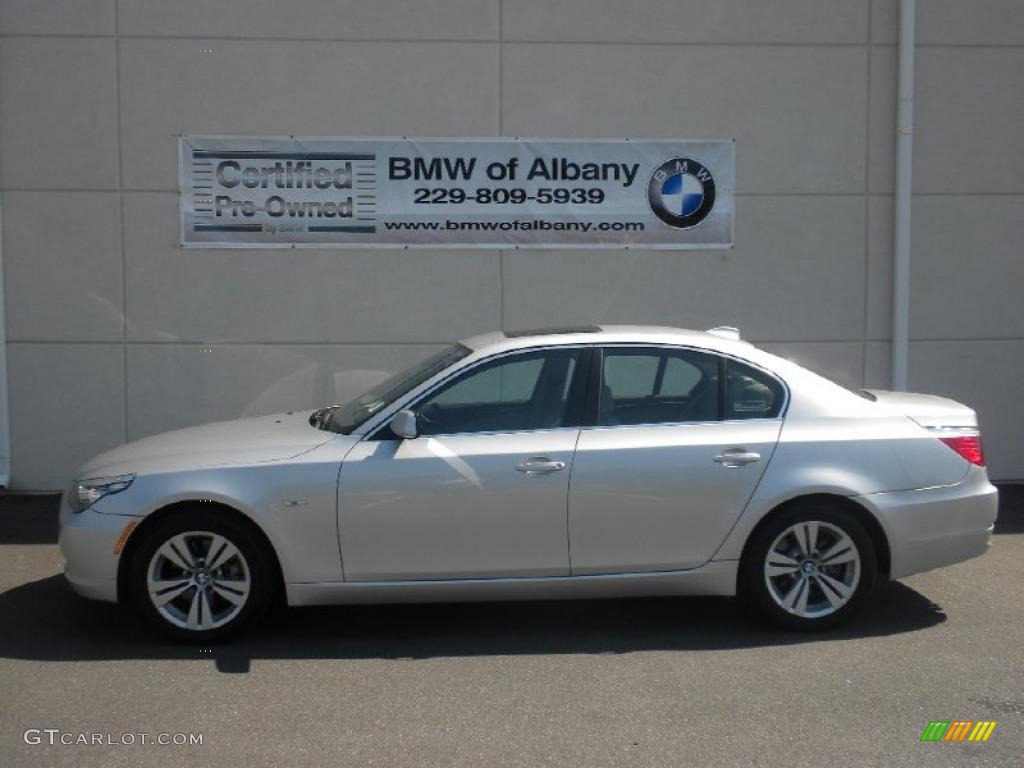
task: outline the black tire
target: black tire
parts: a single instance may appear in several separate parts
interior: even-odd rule
[[[127,574],[130,601],[148,623],[158,631],[178,641],[201,644],[221,640],[249,625],[265,614],[276,592],[275,573],[266,545],[249,524],[217,510],[194,509],[177,512],[141,531],[143,538],[134,550]],[[248,594],[242,607],[231,617],[232,607],[209,588],[203,602],[210,612],[207,616],[212,626],[216,617],[215,605],[225,605],[222,614],[226,621],[208,629],[193,629],[176,624],[161,611],[184,613],[185,606],[191,604],[190,595],[195,596],[198,586],[191,586],[178,598],[163,609],[158,609],[150,595],[148,583],[149,568],[174,568],[173,564],[163,558],[154,566],[153,559],[159,549],[173,537],[190,532],[206,532],[222,537],[236,548],[242,558],[230,561],[226,566],[248,575]],[[200,552],[205,540],[201,535],[186,538],[191,549]],[[236,584],[231,581],[222,581],[220,586]],[[172,578],[188,580],[184,574]]]
[[[838,506],[821,503],[807,503],[793,506],[773,516],[753,534],[740,565],[739,588],[741,598],[762,616],[775,624],[791,630],[810,631],[827,629],[840,624],[863,607],[872,593],[878,574],[877,554],[871,538],[853,513]],[[828,566],[815,557],[805,557],[794,535],[789,534],[779,544],[780,549],[791,543],[790,555],[801,564],[792,574],[769,577],[766,571],[769,550],[780,536],[799,523],[824,523],[818,528],[822,549],[817,551],[827,554],[828,544],[838,543],[834,535],[836,528],[852,540],[859,558],[855,585],[845,585],[844,580],[854,581],[850,564]],[[780,597],[789,596],[801,578],[805,580],[807,608],[819,604],[822,611],[831,611],[818,615],[806,615],[784,608],[772,591]],[[839,608],[833,607],[832,600],[843,599],[840,591],[830,588],[825,576],[853,589],[852,593]],[[803,559],[813,561],[813,571],[805,574]],[[773,554],[773,565],[782,559]]]

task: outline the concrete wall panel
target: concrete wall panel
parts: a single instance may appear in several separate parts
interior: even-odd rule
[[[8,339],[36,341],[121,341],[123,333],[120,201],[116,192],[6,192],[3,197],[4,275],[7,291],[6,314]],[[55,218],[60,220],[61,226],[52,225]]]
[[[894,225],[894,200],[892,196],[870,196],[868,204],[868,252],[866,292],[866,338],[874,340],[890,338],[892,330]]]
[[[911,269],[910,333],[913,339],[1024,338],[1024,306],[1021,301],[1021,289],[1024,284],[1024,261],[1021,257],[1021,245],[1024,241],[1024,195],[1002,196],[916,196],[913,208],[913,251]]]
[[[870,99],[868,161],[870,192],[893,194],[895,177],[896,122],[897,100],[897,53],[895,48],[874,46],[871,51],[870,72]]]
[[[46,344],[10,343],[7,348],[12,457],[12,488],[63,490],[70,484],[78,467],[93,456],[124,442],[124,362],[122,346],[113,344]]]
[[[0,33],[5,35],[24,34],[39,34],[111,35],[115,33],[115,0],[0,0]]]
[[[398,39],[495,40],[498,35],[498,0],[303,0],[222,0],[213,4],[200,0],[120,0],[119,17],[121,33],[129,35],[168,35],[194,37],[260,38],[332,38],[344,40],[377,39]]]
[[[115,44],[112,38],[82,38],[7,37],[0,39],[0,167],[3,188],[54,189],[115,189],[118,183],[118,149]]]
[[[862,43],[867,37],[867,0],[762,0],[752,3],[745,0],[571,0],[515,0],[504,4],[502,22],[505,39],[512,40],[654,43]]]
[[[1021,138],[1024,134],[1024,88],[1021,83],[1024,70],[1024,48],[924,48],[917,51],[915,90],[914,192],[946,194],[953,193],[1024,193],[1024,154],[1021,150]]]

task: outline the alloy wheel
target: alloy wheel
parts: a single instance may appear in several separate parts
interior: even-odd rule
[[[222,626],[238,616],[248,601],[252,583],[250,568],[240,549],[223,535],[207,531],[188,531],[171,536],[154,552],[147,568],[147,589],[149,598],[161,617],[177,627],[194,631],[208,631]]]
[[[794,523],[778,535],[769,548],[764,564],[764,578],[769,594],[776,604],[789,614],[807,619],[818,619],[836,612],[848,603],[856,593],[861,574],[861,555],[853,539],[839,527],[831,523],[811,520]]]

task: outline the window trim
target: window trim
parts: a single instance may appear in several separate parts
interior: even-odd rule
[[[588,409],[586,399],[591,382],[592,370],[590,361],[593,356],[594,344],[574,343],[551,345],[541,344],[529,347],[516,348],[495,354],[458,367],[423,389],[407,394],[405,401],[393,403],[393,408],[381,415],[380,421],[368,426],[360,440],[378,440],[397,439],[387,431],[392,417],[400,410],[413,409],[451,381],[480,367],[506,357],[554,350],[577,349],[581,351],[580,358],[573,375],[582,377],[582,384],[574,379],[566,403],[566,413],[575,415],[576,424],[533,430],[480,431],[448,433],[424,436],[428,438],[495,435],[538,434],[569,429],[580,430]]]
[[[773,372],[756,363],[735,355],[700,346],[638,342],[616,342],[595,345],[592,355],[592,368],[588,377],[591,388],[586,401],[588,412],[582,421],[583,428],[601,429],[726,424],[740,424],[753,421],[780,421],[786,418],[790,401],[790,390],[785,380]],[[600,394],[603,381],[605,351],[609,349],[632,348],[659,350],[688,351],[712,356],[717,359],[719,370],[719,418],[714,420],[663,422],[633,424],[601,425],[597,423],[600,412]],[[727,387],[726,377],[729,361],[740,363],[766,375],[779,383],[785,396],[777,416],[738,419],[725,419]]]
[[[722,356],[718,356],[718,422],[724,422],[727,409],[726,403],[728,398],[728,373],[729,361]]]

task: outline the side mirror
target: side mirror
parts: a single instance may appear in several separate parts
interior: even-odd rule
[[[400,439],[413,439],[418,436],[417,419],[415,414],[409,410],[401,410],[394,415],[389,425],[392,432]]]

